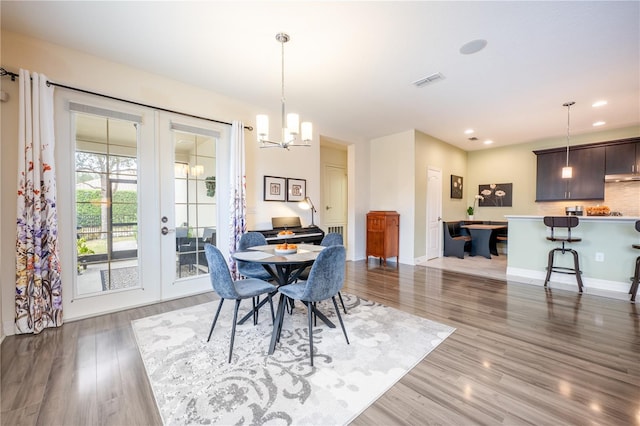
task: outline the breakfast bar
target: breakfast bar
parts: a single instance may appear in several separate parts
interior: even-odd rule
[[[631,246],[640,242],[640,233],[635,230],[635,223],[640,217],[610,216],[579,216],[579,226],[571,230],[573,236],[582,238],[582,241],[572,246],[579,252],[579,260],[584,286],[584,292],[613,297],[628,298],[637,252]],[[547,240],[548,228],[544,225],[542,216],[515,216],[508,216],[509,238],[507,268],[507,280],[538,285],[543,285],[546,274],[546,269],[549,251],[558,245]],[[578,291],[574,275],[552,274],[549,286]],[[571,266],[573,260],[570,255],[557,256],[557,266]]]

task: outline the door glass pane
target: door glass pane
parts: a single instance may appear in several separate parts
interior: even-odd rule
[[[174,172],[174,188],[176,236],[176,277],[179,279],[208,273],[208,267],[204,251],[204,244],[209,243],[216,245],[217,241],[216,234],[216,202],[215,137],[208,136],[179,131],[174,131],[174,151],[175,155]]]
[[[138,192],[137,184],[138,168],[138,130],[134,122],[75,112],[75,174],[77,259],[77,295],[83,295],[139,287],[138,272],[138,242],[137,238]]]

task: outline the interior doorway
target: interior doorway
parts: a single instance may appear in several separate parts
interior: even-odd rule
[[[427,204],[426,208],[427,214],[427,247],[426,251],[427,255],[427,260],[440,257],[442,252],[442,190],[442,170],[428,166],[427,174]]]

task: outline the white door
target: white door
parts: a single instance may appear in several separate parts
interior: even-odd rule
[[[442,171],[435,168],[428,167],[427,178],[427,205],[426,209],[427,213],[427,259],[433,259],[441,256],[442,228]]]
[[[58,183],[58,198],[63,289],[64,318],[72,319],[154,302],[160,299],[160,272],[157,267],[159,238],[153,219],[158,209],[157,160],[154,139],[154,124],[153,110],[83,94],[60,91],[56,95],[56,147]]]
[[[160,226],[158,230],[161,240],[162,298],[167,299],[210,290],[211,286],[204,248],[207,243],[219,246],[223,238],[220,234],[218,201],[221,187],[219,180],[219,153],[220,137],[227,132],[219,125],[205,121],[161,112],[159,116],[160,171]]]
[[[346,238],[347,208],[347,173],[344,167],[333,165],[325,165],[325,178],[323,196],[323,213],[324,222],[329,232],[339,232]]]

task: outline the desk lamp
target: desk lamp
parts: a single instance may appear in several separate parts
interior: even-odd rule
[[[298,205],[302,209],[306,210],[310,209],[311,211],[311,215],[312,219],[310,227],[317,227],[314,223],[314,213],[317,212],[314,205],[309,197],[305,197],[304,200],[300,201]]]

